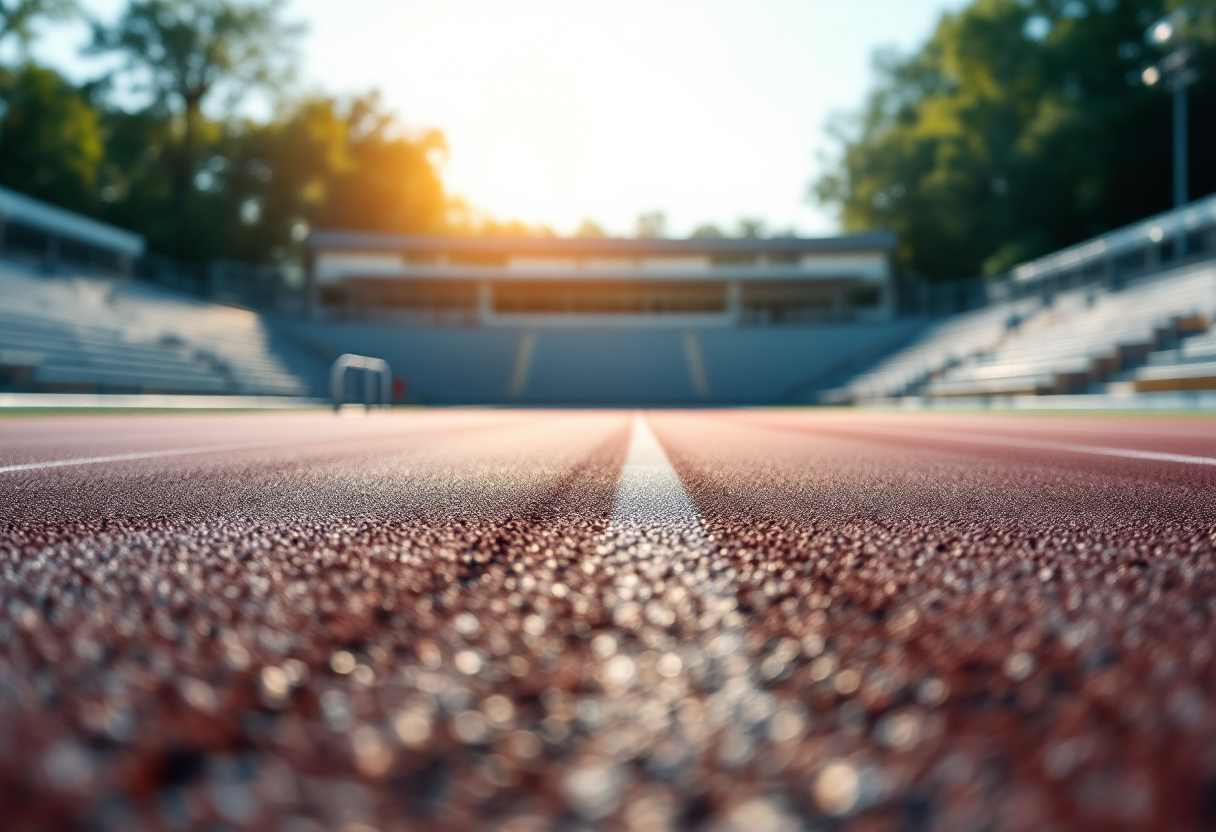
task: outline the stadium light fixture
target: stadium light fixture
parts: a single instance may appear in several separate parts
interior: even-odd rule
[[[1162,82],[1173,98],[1173,184],[1175,208],[1181,208],[1188,203],[1189,154],[1188,139],[1188,109],[1187,90],[1199,77],[1194,65],[1194,48],[1188,41],[1183,27],[1189,16],[1186,7],[1182,7],[1169,16],[1154,23],[1145,33],[1145,41],[1164,51],[1164,56],[1158,63],[1143,70],[1140,77],[1145,86],[1156,87]],[[1185,254],[1185,240],[1179,242],[1179,254]]]

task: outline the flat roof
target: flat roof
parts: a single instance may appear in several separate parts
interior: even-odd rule
[[[100,248],[135,257],[141,256],[145,249],[145,239],[141,236],[29,197],[0,186],[0,213],[10,221],[20,222],[56,236],[65,237]]]
[[[342,279],[368,283],[406,280],[411,281],[517,283],[622,283],[637,284],[680,283],[726,283],[734,281],[747,283],[780,282],[852,283],[881,281],[886,279],[886,273],[856,270],[851,272],[843,269],[830,273],[807,272],[791,268],[771,267],[760,270],[755,268],[721,267],[708,271],[679,270],[665,271],[632,271],[613,269],[574,271],[521,271],[498,268],[458,267],[428,267],[424,266],[396,271],[362,271],[352,267]]]
[[[651,238],[501,237],[441,235],[406,235],[349,231],[317,230],[309,234],[307,245],[311,251],[369,251],[411,253],[461,253],[559,256],[570,257],[620,256],[733,255],[799,254],[892,251],[898,242],[895,232],[884,231],[816,238],[790,237],[758,238]]]

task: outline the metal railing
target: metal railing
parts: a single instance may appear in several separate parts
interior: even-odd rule
[[[1057,292],[1089,286],[1118,290],[1130,282],[1173,268],[1216,259],[1216,199],[1215,195],[1195,201],[1184,207],[1153,216],[1097,237],[1019,265],[1008,273],[987,278],[974,278],[936,283],[909,281],[898,286],[898,312],[904,316],[940,317],[981,308],[1004,301],[1038,296],[1048,304]]]
[[[280,268],[255,265],[222,259],[206,263],[190,263],[155,254],[147,254],[134,262],[133,275],[137,280],[214,302],[232,304],[259,311],[298,314],[303,304],[302,290],[288,284],[286,274]]]

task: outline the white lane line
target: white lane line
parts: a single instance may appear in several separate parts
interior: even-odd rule
[[[1102,456],[1197,465],[1216,466],[1216,458],[1112,447],[1016,438],[1012,437],[916,430],[892,429],[882,427],[884,433],[914,438],[934,439],[960,443],[1010,447],[1037,450],[1046,450]]]
[[[44,461],[0,466],[0,474],[63,467],[109,463],[167,457],[172,457],[204,453],[265,447],[274,443],[241,443],[235,444],[196,447],[131,453],[92,457]]]
[[[638,614],[652,624],[668,628],[678,619],[674,611],[687,603],[686,592],[693,600],[693,609],[684,608],[684,631],[677,651],[688,661],[715,661],[721,669],[734,661],[729,680],[715,696],[715,704],[703,717],[707,735],[730,736],[742,726],[755,725],[754,710],[748,705],[767,695],[756,686],[757,667],[747,651],[743,630],[744,620],[738,609],[737,587],[730,561],[718,553],[717,546],[683,483],[642,414],[634,416],[632,436],[618,488],[615,510],[599,547],[616,567],[615,591],[633,600],[638,581],[652,589],[666,584],[663,594],[654,594],[641,611],[635,601],[627,599],[613,610],[614,621],[626,627],[636,627]],[[688,740],[692,756],[708,753],[703,740]],[[662,699],[657,687],[642,694],[655,700]],[[736,659],[742,659],[747,670],[740,673]]]
[[[736,608],[732,582],[724,576],[730,564],[717,555],[716,545],[692,499],[643,415],[639,413],[634,417],[629,448],[619,482],[613,514],[601,542],[601,548],[614,551],[650,584],[660,583],[668,570],[697,578],[683,581],[683,586],[707,606],[716,623]],[[624,586],[631,586],[626,576]]]
[[[65,467],[181,456],[237,450],[290,447],[356,439],[378,439],[396,436],[402,433],[427,430],[427,425],[393,425],[390,430],[375,431],[354,435],[315,437],[286,440],[266,440],[129,453],[14,464],[0,467],[0,474]],[[454,425],[460,427],[494,425],[496,420],[484,420],[471,419]]]
[[[618,486],[612,521],[644,524],[693,523],[700,526],[700,517],[691,498],[643,415],[639,413],[634,416],[631,440]]]

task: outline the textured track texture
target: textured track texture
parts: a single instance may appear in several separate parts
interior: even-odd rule
[[[1216,420],[737,411],[655,413],[463,410],[340,418],[326,414],[65,417],[0,420],[0,829],[389,831],[398,829],[609,830],[1199,830],[1216,828]]]

